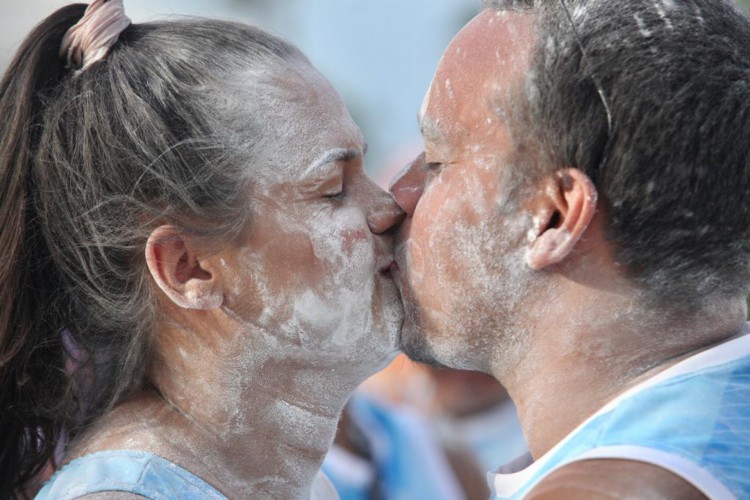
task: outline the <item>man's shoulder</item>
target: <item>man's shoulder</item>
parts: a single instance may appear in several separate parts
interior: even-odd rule
[[[545,478],[530,491],[527,498],[540,500],[549,499],[561,500],[586,498],[591,499],[633,498],[655,499],[668,498],[693,499],[706,499],[705,495],[683,478],[659,466],[633,460],[615,459],[592,459],[579,461],[566,465],[555,471]]]

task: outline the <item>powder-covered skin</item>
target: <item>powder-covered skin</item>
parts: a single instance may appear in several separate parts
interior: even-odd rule
[[[324,79],[310,67],[295,67],[276,75],[264,75],[248,90],[251,95],[247,100],[262,109],[247,111],[276,125],[265,132],[264,165],[256,165],[251,197],[255,212],[250,244],[238,254],[237,269],[252,269],[252,277],[236,276],[237,287],[247,287],[240,294],[258,295],[236,307],[227,303],[237,314],[255,323],[254,312],[241,310],[247,304],[265,306],[262,316],[272,321],[259,326],[282,332],[292,344],[299,345],[301,354],[311,352],[318,358],[322,350],[337,358],[345,356],[354,367],[365,361],[363,369],[372,370],[366,360],[384,349],[378,343],[393,347],[400,324],[401,309],[397,303],[397,291],[390,280],[384,280],[378,271],[387,269],[393,260],[390,236],[374,237],[368,224],[380,225],[398,216],[399,211],[388,195],[379,191],[362,172],[363,140],[340,100]],[[342,200],[321,197],[335,195],[343,190]],[[307,89],[299,84],[299,80],[313,83]],[[275,276],[263,275],[264,269],[271,269]],[[297,179],[292,185],[287,179],[291,176]],[[353,156],[349,161],[333,160]]]
[[[699,349],[738,334],[746,317],[745,297],[706,298],[698,310],[676,312],[653,307],[645,290],[639,289],[622,273],[605,233],[606,215],[591,181],[582,172],[566,167],[542,176],[537,169],[521,183],[523,173],[535,160],[532,143],[520,142],[512,126],[525,96],[533,100],[538,93],[528,72],[535,33],[532,16],[519,11],[499,13],[489,8],[468,24],[447,48],[422,107],[421,122],[425,143],[424,156],[392,184],[392,191],[410,215],[402,227],[398,255],[398,279],[408,312],[402,336],[404,352],[419,359],[458,368],[479,370],[494,375],[507,389],[518,408],[524,432],[535,457],[540,456],[617,394]],[[655,2],[664,13],[662,29],[668,29],[670,2]],[[546,39],[546,50],[569,50]],[[573,11],[573,18],[585,23],[586,10]]]
[[[508,197],[516,186],[509,176],[513,158],[496,155],[496,144],[511,144],[512,137],[497,126],[498,116],[490,101],[483,107],[462,104],[468,94],[498,95],[511,89],[500,89],[493,81],[480,82],[471,75],[456,73],[449,75],[439,69],[424,101],[421,113],[422,128],[425,134],[425,162],[440,164],[429,172],[425,190],[410,223],[410,237],[403,242],[403,263],[410,286],[404,293],[412,295],[420,310],[410,314],[402,336],[406,344],[423,339],[431,356],[441,363],[460,368],[490,370],[484,356],[467,358],[466,354],[479,350],[495,352],[495,357],[507,357],[507,347],[492,345],[490,338],[477,333],[499,329],[515,336],[504,322],[504,311],[513,309],[521,298],[525,268],[522,249],[509,253],[526,236],[528,215],[514,214]],[[446,52],[457,64],[470,60],[479,66],[489,68],[501,63],[499,71],[510,73],[520,64],[521,59],[500,60],[501,53],[491,53],[487,60],[478,58],[476,52],[468,45],[452,45]],[[507,23],[508,13],[492,13],[486,21],[491,24]],[[420,335],[419,329],[429,330],[429,335]],[[470,135],[471,139],[455,144]],[[445,84],[449,79],[451,83],[450,90]]]
[[[263,74],[244,73],[228,83],[223,109],[238,128],[243,116],[258,118],[246,130],[261,134],[261,146],[253,151],[257,161],[250,166],[249,199],[253,212],[246,233],[236,242],[206,256],[201,263],[217,283],[206,296],[186,299],[204,307],[196,311],[163,300],[166,320],[156,334],[155,359],[149,376],[164,400],[148,390],[117,408],[80,441],[70,458],[101,449],[131,448],[150,451],[184,466],[231,498],[306,498],[325,453],[333,439],[340,411],[356,386],[394,357],[404,313],[397,288],[387,271],[393,262],[393,240],[387,230],[403,216],[391,197],[367,178],[362,165],[366,145],[341,101],[325,79],[307,64],[294,64]],[[243,142],[241,127],[234,141]]]

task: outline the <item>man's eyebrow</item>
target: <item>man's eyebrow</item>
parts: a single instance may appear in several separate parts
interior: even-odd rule
[[[363,155],[358,150],[345,148],[336,148],[326,152],[316,159],[306,168],[302,174],[303,178],[307,178],[313,175],[321,169],[326,166],[340,161],[347,162],[359,157]],[[365,143],[365,150],[367,146]]]

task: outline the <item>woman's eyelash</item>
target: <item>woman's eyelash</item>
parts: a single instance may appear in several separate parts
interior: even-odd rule
[[[340,192],[325,195],[324,198],[329,199],[336,200],[340,199],[344,197],[344,191],[343,189],[339,191]]]
[[[431,163],[426,163],[423,167],[423,169],[427,171],[440,169],[439,168],[443,165],[441,163],[437,162],[429,162]]]

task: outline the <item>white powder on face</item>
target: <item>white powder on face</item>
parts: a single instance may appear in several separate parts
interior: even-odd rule
[[[264,217],[273,217],[281,238],[291,235],[304,236],[312,252],[319,275],[311,281],[302,280],[284,287],[270,286],[274,277],[263,273],[267,252],[274,250],[272,241],[264,248],[248,249],[243,255],[243,265],[250,275],[247,284],[238,278],[234,294],[239,297],[244,286],[252,289],[258,302],[252,323],[264,329],[274,328],[294,350],[294,357],[320,358],[322,350],[330,357],[337,354],[343,364],[357,364],[360,369],[381,364],[383,356],[392,352],[403,312],[395,285],[379,275],[379,267],[389,265],[388,248],[383,244],[384,255],[375,257],[376,237],[369,230],[366,218],[382,219],[398,212],[395,204],[371,203],[366,207],[349,204],[323,209],[302,200],[282,197],[293,191],[276,189],[309,176],[325,164],[332,152],[362,146],[361,134],[331,86],[313,69],[307,67],[284,68],[278,75],[262,75],[249,92],[260,90],[259,105],[268,119],[266,147],[260,154],[264,160],[253,174],[254,198],[271,200],[272,210],[264,212]]]
[[[522,217],[506,217],[505,206],[509,193],[490,187],[503,185],[502,172],[511,166],[497,164],[499,124],[513,121],[512,95],[517,87],[509,84],[499,85],[497,74],[518,73],[521,79],[522,70],[528,63],[529,54],[515,54],[515,46],[490,51],[484,59],[496,59],[497,63],[488,61],[488,66],[501,68],[489,75],[479,72],[471,84],[476,94],[493,96],[492,103],[508,101],[508,107],[481,114],[482,99],[476,101],[477,112],[473,121],[456,123],[446,119],[456,113],[447,88],[448,74],[451,61],[441,61],[441,69],[430,89],[428,112],[433,121],[444,118],[444,136],[452,138],[461,137],[445,148],[460,158],[460,175],[450,165],[426,187],[413,221],[411,243],[406,243],[406,262],[411,291],[419,308],[416,321],[426,330],[409,337],[424,340],[427,355],[433,354],[439,361],[452,367],[486,370],[498,356],[498,345],[517,345],[517,331],[511,324],[510,312],[517,306],[518,296],[526,290],[520,277],[530,273],[524,262],[522,247],[532,225]],[[519,39],[527,33],[503,13],[502,28],[510,39]],[[455,98],[472,99],[465,95],[469,89],[455,87]],[[494,23],[499,17],[488,15],[486,23]],[[455,58],[456,51],[448,51]]]
[[[529,219],[521,214],[513,215],[505,209],[509,193],[487,189],[486,182],[502,185],[504,181],[499,175],[496,181],[488,181],[486,176],[467,176],[458,179],[454,175],[451,181],[450,196],[441,195],[439,204],[423,198],[430,211],[424,214],[425,219],[416,221],[420,226],[434,228],[405,242],[409,278],[415,298],[421,309],[425,331],[421,335],[438,361],[456,368],[487,370],[500,358],[507,359],[520,348],[522,336],[513,325],[511,314],[527,289],[524,278],[530,271],[525,267],[521,248],[530,225]],[[492,172],[503,171],[492,160],[478,158],[476,170]],[[443,180],[441,175],[431,186],[427,198],[432,195]],[[460,222],[452,222],[460,214]]]
[[[246,248],[239,253],[238,264],[244,272],[235,272],[231,297],[240,297],[247,294],[247,290],[252,290],[260,308],[261,312],[254,325],[264,330],[271,330],[276,328],[278,319],[288,307],[286,298],[269,287],[267,275],[263,272],[266,256],[264,249]],[[284,226],[279,226],[282,233]],[[235,307],[230,304],[230,308]]]
[[[343,147],[361,142],[361,134],[338,95],[320,73],[309,65],[291,63],[275,72],[258,74],[250,72],[239,75],[236,81],[229,82],[230,89],[242,97],[240,104],[231,102],[237,109],[232,110],[240,122],[246,116],[263,116],[261,127],[262,145],[253,147],[252,156],[257,158],[252,178],[256,189],[268,188],[300,176],[303,165],[310,165],[324,153],[334,147]],[[247,84],[248,80],[253,81],[252,85]]]
[[[293,223],[294,214],[278,211],[268,215],[277,218],[275,225],[284,234],[301,234],[309,242],[315,261],[314,265],[323,272],[316,282],[299,283],[292,288],[287,287],[282,291],[267,284],[275,278],[262,272],[269,254],[275,247],[270,243],[267,249],[249,248],[241,252],[242,266],[248,270],[250,279],[238,277],[238,281],[247,280],[256,293],[256,297],[262,304],[262,314],[254,321],[258,327],[279,331],[287,343],[294,346],[294,357],[307,357],[312,361],[325,353],[327,357],[339,355],[342,363],[356,363],[359,367],[380,366],[383,357],[392,351],[402,311],[394,285],[392,293],[384,293],[378,279],[387,287],[386,279],[377,277],[379,265],[385,265],[387,261],[377,262],[374,246],[374,236],[370,233],[363,211],[354,207],[341,207],[334,210],[324,210],[318,213],[304,212],[309,221]],[[373,308],[373,301],[383,296],[379,309]],[[353,353],[353,348],[358,346],[360,350]],[[236,290],[242,291],[239,282]],[[282,349],[278,356],[285,355]]]
[[[452,100],[454,99],[454,93],[452,87],[451,80],[446,78],[445,83],[445,88],[449,99]]]
[[[316,347],[362,361],[376,352],[390,352],[394,346],[390,341],[392,329],[400,324],[399,318],[401,310],[393,284],[378,276],[379,266],[387,265],[389,257],[385,254],[379,263],[373,244],[373,237],[361,212],[354,208],[340,208],[333,216],[333,220],[316,222],[312,240],[315,256],[332,270],[329,278],[319,287],[317,299],[326,303],[337,323],[319,328]],[[306,320],[310,325],[310,314],[318,315],[317,308],[311,307],[309,300],[297,301],[295,322]],[[381,295],[385,300],[376,311],[371,304]],[[359,346],[372,351],[352,353],[352,346]],[[390,286],[392,294],[385,294],[381,292],[382,286]]]

